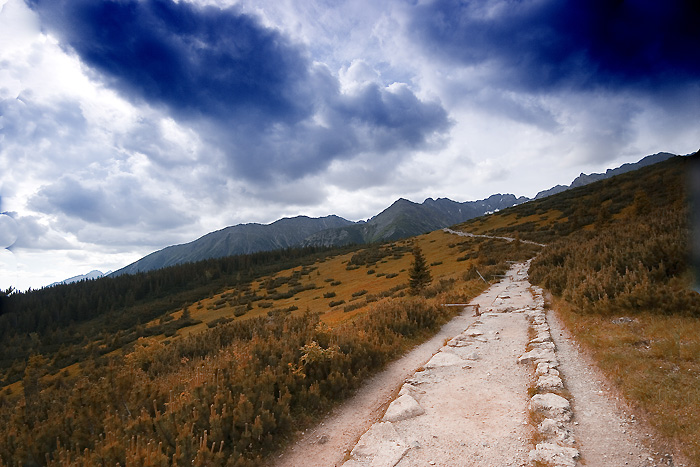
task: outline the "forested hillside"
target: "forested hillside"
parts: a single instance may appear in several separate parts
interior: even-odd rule
[[[4,319],[6,362],[10,362],[11,342],[23,344],[27,359],[16,359],[5,371],[5,386],[0,395],[0,418],[8,422],[0,427],[0,463],[11,465],[137,464],[142,465],[263,465],[265,457],[360,385],[364,378],[415,343],[435,332],[456,310],[439,306],[444,302],[468,300],[487,286],[475,271],[476,267],[485,278],[504,273],[508,261],[530,258],[539,248],[489,239],[465,239],[439,231],[407,241],[342,251],[291,250],[188,265],[145,274],[74,284],[10,297],[11,310]],[[420,247],[433,281],[417,296],[409,295],[409,275],[415,246]],[[31,319],[21,317],[23,310],[38,319],[55,304],[67,314],[54,316],[51,324],[33,329]],[[81,299],[95,307],[94,315],[70,314]]]
[[[144,327],[148,322],[211,295],[219,289],[240,283],[296,265],[313,264],[317,259],[339,254],[347,250],[331,250],[320,248],[306,248],[274,251],[204,261],[143,273],[60,285],[24,293],[14,293],[3,299],[3,311],[0,315],[0,385],[12,384],[22,378],[28,357],[33,353],[49,356],[50,369],[54,371],[87,358],[107,354],[142,337],[172,332],[191,323],[186,320],[165,321],[158,326]]]

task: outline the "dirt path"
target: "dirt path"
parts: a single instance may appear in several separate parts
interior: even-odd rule
[[[505,279],[475,300],[485,313],[463,333],[444,347],[426,366],[425,371],[419,371],[409,381],[415,388],[415,399],[425,411],[424,415],[392,423],[398,434],[411,447],[396,465],[402,467],[425,465],[456,466],[460,465],[489,466],[525,466],[528,461],[529,445],[532,429],[527,420],[527,412],[529,373],[527,366],[516,363],[527,342],[527,319],[522,310],[533,304],[525,282],[518,280],[518,270],[512,270]],[[521,312],[510,313],[514,309]]]
[[[418,346],[398,360],[388,365],[386,369],[368,380],[355,395],[337,408],[320,424],[314,428],[306,431],[300,439],[271,465],[278,467],[340,466],[361,435],[376,421],[382,417],[387,406],[393,399],[404,380],[413,375],[417,368],[424,364],[443,346],[445,341],[460,333],[477,319],[472,316],[473,311],[469,309],[446,323],[433,338]]]
[[[278,466],[410,467],[415,466],[530,466],[534,460],[547,459],[557,466],[583,465],[601,467],[635,466],[648,467],[662,464],[644,447],[645,435],[626,414],[624,406],[615,400],[551,311],[546,318],[541,292],[527,281],[527,263],[515,264],[503,279],[471,302],[479,305],[483,316],[475,318],[471,307],[443,327],[434,338],[418,347],[367,382],[357,394],[336,410],[320,425],[307,433],[271,465]],[[556,384],[557,379],[567,386],[553,391],[568,397],[569,401],[553,393],[554,407],[534,408],[537,395],[530,399],[529,390],[542,381]],[[555,407],[562,400],[565,406]]]
[[[461,231],[457,231],[448,228],[444,228],[443,231],[447,233],[465,237],[481,238],[498,239],[503,240],[509,242],[515,241],[515,238],[510,237],[498,236],[483,235],[475,234]],[[545,247],[547,245],[528,240],[519,240],[524,243]]]

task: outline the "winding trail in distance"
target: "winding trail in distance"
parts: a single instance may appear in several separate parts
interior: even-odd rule
[[[449,228],[444,228],[443,231],[447,233],[465,237],[481,238],[498,239],[510,242],[515,241],[515,238],[510,237],[498,236],[483,235],[470,233],[461,231],[457,231]],[[535,245],[542,247],[546,247],[548,245],[528,240],[519,240],[524,243]]]

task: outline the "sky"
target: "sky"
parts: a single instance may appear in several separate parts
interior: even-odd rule
[[[471,201],[501,192],[530,197],[557,184],[568,184],[581,173],[600,172],[660,151],[689,154],[700,148],[700,7],[694,1],[522,0],[178,0],[0,0],[0,288],[36,288],[93,270],[115,270],[168,245],[189,242],[209,232],[240,223],[269,223],[281,217],[338,215],[354,221],[372,217],[401,197],[420,202],[429,197]]]

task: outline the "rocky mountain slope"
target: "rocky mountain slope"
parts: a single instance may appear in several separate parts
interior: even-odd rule
[[[49,287],[62,284],[68,284],[78,282],[84,280],[92,280],[100,278],[107,275],[111,274],[111,271],[104,273],[98,270],[93,270],[86,274],[79,275],[68,278],[61,281],[55,282],[49,285]]]
[[[458,223],[486,213],[506,208],[527,200],[525,197],[517,198],[513,195],[497,194],[484,200],[460,203],[444,198],[434,200],[429,198],[422,205],[400,198],[388,208],[367,221],[353,222],[334,215],[321,218],[302,216],[281,219],[270,224],[241,224],[210,233],[190,243],[171,246],[155,252],[113,273],[114,276],[127,273],[132,274],[199,260],[300,246],[340,246],[354,243],[359,244],[393,240],[418,235]]]
[[[527,201],[525,197],[516,198],[513,194],[502,195],[497,193],[484,200],[460,203],[446,198],[433,199],[428,197],[421,205],[402,198],[393,203],[390,207],[363,223],[359,223],[339,228],[321,231],[307,238],[304,242],[304,246],[337,246],[352,243],[359,244],[394,240],[414,236],[459,223],[486,213],[503,209]]]

